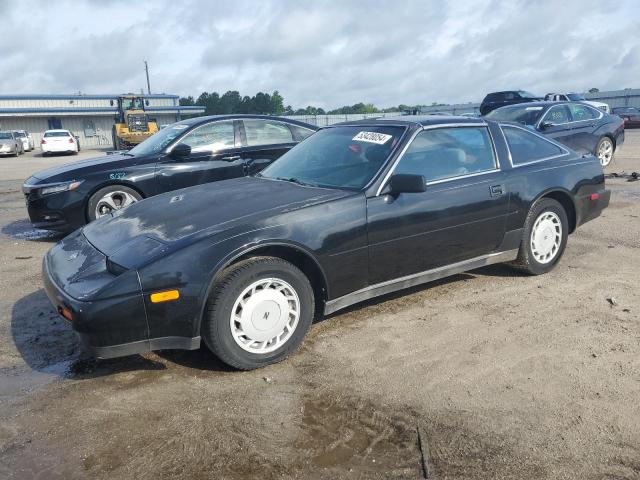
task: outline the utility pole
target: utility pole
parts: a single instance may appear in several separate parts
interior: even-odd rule
[[[145,66],[146,78],[147,84],[148,94],[151,94],[150,83],[149,77],[149,73],[148,64],[146,60],[144,62]]]

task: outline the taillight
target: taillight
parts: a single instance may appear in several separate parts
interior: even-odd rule
[[[69,143],[74,143],[74,138],[72,137],[69,138]]]
[[[41,142],[41,144],[46,144],[46,140],[44,139],[42,139]]]

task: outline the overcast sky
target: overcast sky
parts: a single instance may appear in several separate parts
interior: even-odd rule
[[[143,60],[149,60],[152,91],[197,96],[202,92],[237,90],[244,95],[279,89],[286,103],[298,108],[310,105],[332,108],[361,101],[383,107],[402,104],[479,101],[489,91],[520,88],[543,94],[553,91],[583,91],[592,87],[611,89],[640,86],[640,0],[477,1],[386,0],[348,1],[265,0],[193,1],[161,0],[146,1],[114,0],[63,1],[0,0],[0,94],[119,93],[138,90],[145,86]]]

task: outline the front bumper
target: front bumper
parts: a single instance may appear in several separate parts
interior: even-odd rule
[[[23,188],[28,214],[31,222],[35,228],[51,230],[61,232],[69,232],[84,225],[87,221],[84,215],[85,209],[85,194],[79,191],[66,191],[42,196],[37,194],[37,189],[42,186],[36,185],[30,186],[24,185]]]
[[[146,312],[142,292],[120,295],[102,299],[85,301],[74,298],[56,283],[50,269],[49,258],[53,249],[43,259],[42,273],[44,289],[49,299],[60,315],[63,308],[72,313],[71,325],[78,334],[85,348],[97,358],[115,358],[160,349],[182,349],[193,350],[200,347],[200,337],[172,337],[150,338]],[[68,250],[60,249],[55,254],[69,254]],[[95,272],[91,275],[96,276]]]
[[[84,301],[73,298],[55,283],[50,271],[48,253],[43,260],[43,281],[45,292],[53,305],[59,313],[63,307],[72,313],[72,327],[79,335],[86,348],[99,358],[108,358],[136,353],[150,350],[147,325],[143,299],[141,293],[100,300]]]

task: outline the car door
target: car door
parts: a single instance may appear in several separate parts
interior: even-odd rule
[[[224,120],[206,123],[195,128],[178,142],[191,146],[191,155],[185,159],[175,159],[167,155],[156,165],[156,180],[159,191],[169,191],[195,185],[239,177],[245,174],[244,162],[241,157],[242,149],[238,132],[238,122],[233,120]]]
[[[246,166],[247,174],[251,175],[259,172],[298,143],[294,137],[294,132],[288,123],[275,120],[267,119],[243,119],[241,122],[241,132],[244,149],[240,154]]]
[[[570,113],[567,105],[562,104],[551,107],[543,116],[538,123],[538,130],[545,135],[572,148],[575,148],[572,144],[574,141],[572,133],[572,126]]]
[[[416,174],[425,176],[426,192],[401,194],[397,196],[385,195],[384,186],[380,194],[367,199],[367,214],[370,270],[369,275],[370,285],[428,270],[486,254],[496,249],[503,241],[509,195],[504,186],[504,174],[501,170],[487,126],[429,128],[417,134],[395,167],[393,173]]]
[[[594,153],[597,144],[600,138],[595,133],[600,124],[600,119],[603,115],[603,113],[589,106],[579,103],[570,103],[568,106],[572,119],[572,132],[571,130],[572,145],[568,146],[581,153]]]

